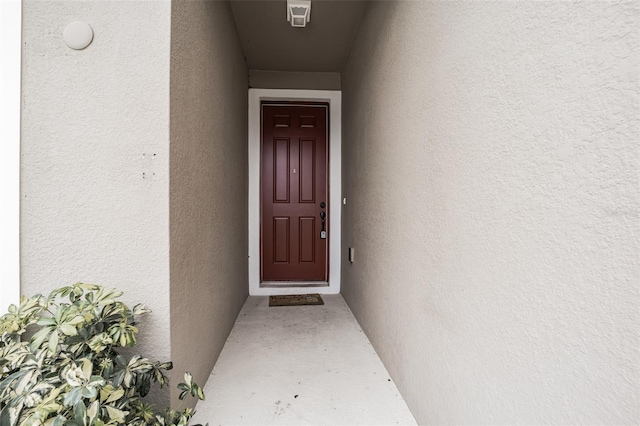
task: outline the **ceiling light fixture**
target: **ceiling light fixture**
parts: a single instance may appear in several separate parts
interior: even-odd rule
[[[310,20],[311,0],[287,0],[287,21],[291,23],[292,27],[305,27]]]

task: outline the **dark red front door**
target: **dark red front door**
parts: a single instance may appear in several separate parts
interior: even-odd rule
[[[328,215],[327,161],[327,105],[276,105],[262,104],[261,208],[261,265],[263,281],[327,281]]]

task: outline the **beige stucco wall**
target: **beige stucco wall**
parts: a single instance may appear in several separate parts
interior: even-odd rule
[[[299,89],[322,90],[341,90],[341,77],[340,73],[334,72],[291,72],[279,71],[249,70],[249,87],[253,88],[270,89]]]
[[[172,2],[171,73],[170,224],[171,256],[171,353],[176,373],[182,375],[185,370],[191,370],[197,382],[204,384],[221,350],[248,293],[247,262],[247,196],[248,184],[247,155],[247,97],[248,73],[228,2],[188,0]],[[172,400],[177,401],[177,391],[173,391]]]
[[[91,282],[122,289],[131,304],[142,302],[154,310],[140,324],[140,345],[136,352],[174,362],[174,383],[189,369],[200,383],[204,384],[247,294],[247,70],[227,2],[63,2],[26,0],[24,4],[24,52],[22,147],[22,294],[46,293],[54,287],[79,281]],[[61,39],[64,26],[75,20],[87,21],[95,32],[94,42],[82,52],[69,49]],[[165,391],[154,402],[167,404],[169,396]],[[172,399],[175,404],[178,395],[172,385]]]
[[[169,214],[168,192],[169,172],[169,79],[170,5],[164,2],[82,2],[25,0],[23,12],[23,83],[21,187],[21,233],[22,293],[28,295],[80,281],[124,289],[126,302],[147,304],[153,311],[140,322],[140,352],[164,360],[169,360]],[[87,49],[79,51],[68,49],[61,35],[67,24],[77,20],[88,22],[94,29],[94,41]]]
[[[639,11],[637,2],[371,2],[343,74],[343,194],[349,200],[344,209],[343,248],[356,247],[355,264],[343,262],[342,293],[386,365],[418,421],[424,424],[490,424],[507,423],[636,424],[640,418],[638,387],[640,382],[639,327],[639,154],[638,37]]]

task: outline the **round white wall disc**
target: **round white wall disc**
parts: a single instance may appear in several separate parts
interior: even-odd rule
[[[63,36],[65,42],[71,49],[80,50],[86,48],[93,41],[93,31],[90,25],[84,22],[76,21],[67,25],[64,31]]]

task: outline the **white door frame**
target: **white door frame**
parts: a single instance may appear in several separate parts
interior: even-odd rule
[[[306,293],[336,294],[340,292],[341,260],[341,208],[342,204],[341,189],[341,91],[273,89],[249,89],[248,110],[248,167],[249,177],[248,200],[248,213],[249,257],[248,261],[249,291],[250,295],[280,295]],[[329,102],[329,128],[329,222],[330,226],[329,247],[329,285],[321,287],[290,286],[286,287],[261,287],[260,266],[260,175],[261,153],[260,106],[262,101],[282,101]]]
[[[21,56],[22,4],[21,0],[0,0],[0,315],[4,314],[8,305],[19,303],[20,291],[20,123],[21,99]]]

